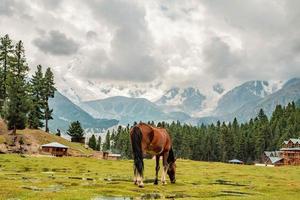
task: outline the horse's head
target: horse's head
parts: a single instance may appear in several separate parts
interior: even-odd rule
[[[171,183],[175,183],[176,181],[175,175],[176,173],[176,162],[175,164],[176,158],[174,161],[169,163],[169,167],[167,173],[170,179]]]

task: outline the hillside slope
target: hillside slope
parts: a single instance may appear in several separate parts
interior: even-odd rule
[[[40,147],[42,144],[46,144],[52,142],[56,142],[60,143],[69,147],[68,153],[73,156],[88,155],[92,154],[93,151],[90,149],[86,149],[83,144],[73,143],[61,137],[51,134],[45,132],[41,130],[27,129],[21,130],[17,130],[16,136],[3,131],[2,127],[6,127],[2,120],[0,122],[1,131],[0,136],[0,153],[18,153],[35,154],[39,153]]]

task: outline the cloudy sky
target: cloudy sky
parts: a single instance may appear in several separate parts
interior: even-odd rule
[[[28,62],[33,70],[37,64],[51,67],[55,72],[58,87],[64,87],[64,80],[68,79],[79,85],[88,81],[128,87],[146,87],[162,90],[176,86],[184,87],[189,86],[197,87],[201,90],[210,90],[215,83],[222,83],[226,89],[245,81],[257,79],[270,80],[284,80],[300,75],[300,0],[261,0],[243,1],[237,0],[227,1],[205,0],[201,1],[167,0],[163,1],[133,0],[14,0],[0,0],[0,32],[2,36],[7,33],[15,40],[24,40]]]

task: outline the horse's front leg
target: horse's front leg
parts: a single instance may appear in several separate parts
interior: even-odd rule
[[[168,168],[168,164],[167,159],[169,154],[168,152],[164,152],[163,155],[163,170],[161,180],[163,185],[167,184],[166,183],[166,176]]]
[[[156,155],[156,166],[155,171],[156,169],[156,174],[154,184],[157,185],[158,183],[158,173],[160,169],[159,163],[160,159],[160,155]]]

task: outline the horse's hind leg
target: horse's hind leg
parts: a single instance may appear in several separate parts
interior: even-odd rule
[[[140,187],[144,187],[143,181],[143,177],[139,174],[137,169],[134,164],[134,180],[133,180],[135,185],[138,185]]]
[[[133,180],[135,185],[139,184],[137,182],[137,170],[135,166],[136,165],[133,166],[134,170],[134,179]]]
[[[168,166],[169,166],[167,161],[168,155],[170,153],[166,152],[164,153],[163,154],[163,170],[161,180],[163,185],[164,184],[165,186],[166,182],[166,175],[168,170]]]
[[[155,171],[156,169],[156,174],[154,184],[157,185],[158,183],[158,173],[160,169],[159,163],[160,159],[160,155],[156,155],[156,166]]]

